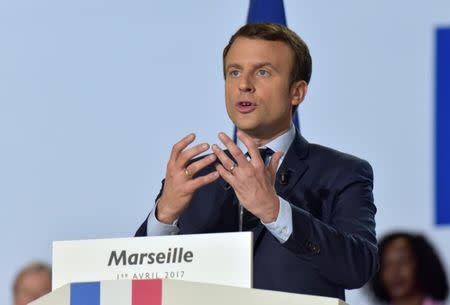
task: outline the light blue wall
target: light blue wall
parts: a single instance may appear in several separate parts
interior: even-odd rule
[[[51,262],[51,241],[59,240],[131,236],[146,215],[159,188],[171,145],[184,135],[194,130],[201,141],[216,142],[217,131],[232,132],[232,127],[225,113],[221,67],[221,52],[229,37],[245,21],[248,2],[244,0],[216,1],[112,1],[90,0],[70,1],[0,0],[0,205],[2,279],[0,289],[0,304],[10,304],[10,283],[16,270],[34,258]],[[375,171],[375,195],[379,210],[377,217],[379,233],[399,227],[423,231],[431,236],[446,260],[450,262],[450,228],[435,229],[433,225],[433,173],[434,29],[436,25],[450,25],[450,3],[446,1],[420,2],[402,1],[308,1],[284,0],[288,24],[303,37],[310,47],[313,58],[313,75],[308,97],[300,108],[303,133],[309,140],[355,154],[370,161]],[[360,304],[366,302],[363,294],[352,292],[349,296],[349,303]]]

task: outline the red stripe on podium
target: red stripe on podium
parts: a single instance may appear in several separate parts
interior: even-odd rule
[[[132,305],[162,305],[162,279],[156,279],[154,280],[132,280]]]

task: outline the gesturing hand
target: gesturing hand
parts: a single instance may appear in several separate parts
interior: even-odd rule
[[[163,190],[160,200],[157,205],[156,214],[157,219],[163,223],[170,224],[174,222],[189,204],[195,191],[201,187],[212,182],[218,178],[219,174],[215,171],[204,176],[193,178],[196,173],[216,160],[216,156],[212,154],[201,159],[191,163],[193,158],[209,149],[209,145],[205,143],[196,145],[188,149],[185,148],[195,140],[195,134],[189,134],[174,145],[171,152],[170,158],[168,162]]]
[[[216,165],[216,170],[225,181],[231,185],[235,192],[240,203],[249,211],[264,222],[269,223],[275,221],[278,216],[279,210],[279,199],[275,190],[275,179],[279,161],[283,155],[283,152],[275,152],[272,157],[269,164],[266,166],[259,153],[258,148],[249,136],[239,131],[237,136],[247,148],[251,158],[249,161],[239,147],[224,133],[219,133],[219,138],[227,148],[238,164],[236,164],[216,145],[212,146],[214,152],[222,164]]]

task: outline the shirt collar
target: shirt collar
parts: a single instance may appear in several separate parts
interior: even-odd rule
[[[295,137],[296,132],[293,124],[291,124],[291,127],[284,133],[274,139],[270,142],[263,146],[258,148],[269,148],[274,152],[281,151],[285,153],[286,153],[288,149],[292,143]],[[243,152],[247,152],[247,148],[246,147],[242,142],[238,140],[238,146]]]

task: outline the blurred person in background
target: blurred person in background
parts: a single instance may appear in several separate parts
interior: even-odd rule
[[[50,266],[44,263],[39,262],[35,262],[26,266],[21,270],[18,273],[13,283],[13,287],[14,305],[26,305],[51,291],[51,283],[52,271]]]
[[[386,304],[397,305],[442,305],[448,295],[448,281],[442,264],[435,250],[423,235],[400,232],[394,232],[387,235],[380,241],[379,246],[380,269],[371,281],[369,286],[374,297],[379,301]]]

